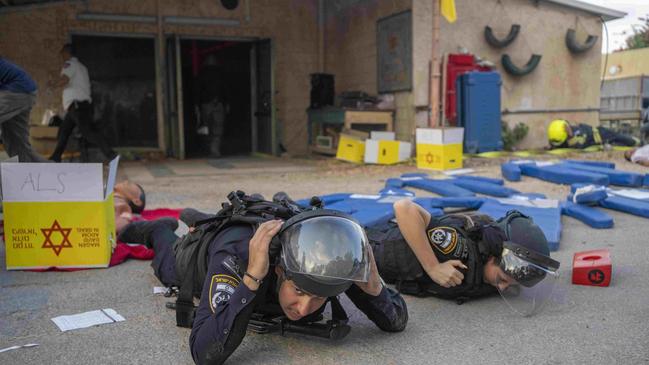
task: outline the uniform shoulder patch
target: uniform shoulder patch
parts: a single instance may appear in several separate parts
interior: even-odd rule
[[[218,305],[223,304],[229,301],[231,296],[234,292],[235,288],[239,285],[240,281],[236,278],[232,276],[224,274],[217,274],[212,276],[210,286],[209,293],[210,303],[210,307],[213,313],[215,313]]]
[[[430,243],[435,249],[439,250],[442,254],[446,255],[453,251],[457,245],[458,237],[456,229],[451,227],[443,226],[431,228],[427,231],[427,235]]]

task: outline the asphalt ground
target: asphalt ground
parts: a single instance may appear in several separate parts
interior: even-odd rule
[[[515,315],[498,296],[468,302],[462,305],[440,299],[405,296],[409,311],[409,323],[402,333],[386,333],[379,330],[344,297],[343,302],[351,318],[352,332],[344,339],[337,342],[290,334],[285,336],[248,334],[229,360],[229,364],[475,364],[649,364],[649,263],[649,225],[646,219],[607,210],[615,219],[615,229],[596,230],[565,216],[560,249],[552,255],[562,264],[562,277],[550,304],[540,313],[528,319]],[[0,353],[0,364],[192,364],[188,343],[189,330],[176,327],[174,313],[164,307],[169,298],[153,294],[152,287],[159,285],[147,261],[130,260],[113,268],[70,272],[26,272],[5,270],[5,252],[3,244],[0,248],[0,348],[31,343],[40,346]],[[150,207],[170,207],[195,206],[209,210],[225,192],[237,186],[271,195],[271,191],[286,190],[295,197],[338,191],[375,193],[385,178],[405,171],[400,167],[367,171],[361,168],[342,172],[336,164],[331,172],[321,165],[300,161],[288,174],[264,174],[264,166],[237,171],[237,163],[224,174],[206,173],[198,167],[185,173],[192,176],[181,183],[177,174],[157,176],[143,164],[124,165],[122,175],[143,182],[148,191]],[[574,252],[607,247],[611,253],[614,271],[610,288],[571,285],[570,268]],[[103,308],[114,308],[127,321],[61,333],[50,319],[59,315],[74,314]],[[567,188],[526,179],[514,187],[527,191],[545,192],[554,197],[565,196]],[[498,176],[495,165],[481,168],[481,175]],[[205,184],[202,176],[209,176],[211,184]],[[178,172],[178,164],[169,169]],[[281,164],[272,168],[282,170]]]

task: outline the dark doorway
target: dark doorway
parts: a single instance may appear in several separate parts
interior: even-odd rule
[[[255,47],[254,73],[256,77],[255,88],[255,101],[253,125],[254,132],[253,137],[257,145],[255,152],[259,152],[269,154],[278,154],[278,145],[276,142],[275,134],[276,130],[273,124],[274,102],[274,98],[272,84],[272,49],[270,40],[263,40],[256,42]]]
[[[99,125],[113,147],[158,147],[155,77],[155,44],[153,38],[135,38],[100,36],[72,35],[72,41],[80,61],[87,67],[91,81],[95,123]]]
[[[250,58],[251,42],[241,42],[195,40],[180,40],[181,53],[182,87],[185,148],[185,156],[189,158],[196,157],[216,157],[248,154],[252,151],[251,128],[251,95]]]

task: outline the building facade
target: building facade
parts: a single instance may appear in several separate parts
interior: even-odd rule
[[[210,87],[224,94],[229,111],[225,129],[225,149],[232,154],[255,152],[278,154],[284,149],[294,155],[308,153],[306,110],[309,106],[310,74],[323,72],[335,75],[336,91],[360,90],[372,94],[378,94],[377,59],[377,21],[404,12],[411,12],[412,85],[409,89],[393,92],[395,103],[395,128],[399,139],[414,140],[414,128],[427,126],[430,103],[430,68],[434,32],[438,32],[440,56],[463,49],[494,63],[503,76],[502,93],[503,120],[511,124],[521,122],[530,126],[530,133],[523,143],[523,147],[539,147],[544,144],[545,127],[552,119],[559,117],[592,124],[597,123],[601,57],[599,39],[591,50],[575,55],[565,45],[566,30],[574,28],[580,40],[592,35],[601,38],[601,21],[623,16],[618,12],[567,0],[538,1],[516,0],[456,0],[458,19],[454,24],[441,20],[439,31],[432,28],[435,0],[251,0],[229,1],[207,0],[78,1],[8,0],[0,9],[0,55],[23,66],[39,84],[38,101],[32,112],[32,123],[39,123],[46,110],[59,111],[61,90],[47,87],[48,81],[58,77],[62,63],[57,53],[65,42],[74,41],[81,60],[89,67],[94,90],[95,119],[105,127],[116,146],[158,150],[182,158],[200,155],[201,106]],[[532,54],[542,55],[540,65],[528,75],[515,77],[505,73],[499,59],[507,53],[516,65],[524,65]],[[521,26],[520,34],[508,48],[495,49],[484,41],[484,28],[489,25],[499,37],[506,35],[513,23]]]

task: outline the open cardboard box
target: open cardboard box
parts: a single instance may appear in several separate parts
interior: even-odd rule
[[[104,179],[102,163],[26,163],[4,162],[0,164],[3,204],[6,253],[6,265],[8,270],[56,268],[89,268],[108,267],[113,249],[116,242],[113,195],[119,157],[110,162],[107,176]]]

